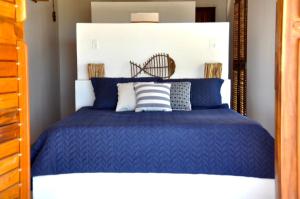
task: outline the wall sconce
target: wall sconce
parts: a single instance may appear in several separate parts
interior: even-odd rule
[[[159,13],[131,13],[131,22],[134,23],[158,23],[159,21]]]
[[[52,0],[53,4],[53,8],[52,17],[54,22],[56,22],[56,17],[55,4],[55,0]],[[34,1],[36,3],[41,2],[45,2],[50,0],[31,0]]]

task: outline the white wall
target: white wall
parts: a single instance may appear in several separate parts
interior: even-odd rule
[[[60,81],[60,114],[62,118],[74,112],[74,108],[75,104],[74,99],[75,96],[74,91],[74,81],[76,78],[76,64],[77,66],[76,57],[76,22],[90,22],[90,11],[89,13],[90,6],[87,0],[57,0],[58,12],[58,22],[59,48]]]
[[[100,23],[107,22],[109,23],[114,22],[123,22],[128,21],[126,16],[124,19],[124,17],[120,18],[120,13],[118,12],[124,12],[123,4],[128,4],[124,2],[123,3],[119,1],[115,2],[114,1],[110,2],[101,1],[97,0],[98,1],[92,1],[99,5],[96,7],[100,6],[100,2],[102,7],[103,6],[110,9],[105,10],[106,9],[101,9],[105,14],[100,13],[100,11],[94,18],[93,22],[102,22]],[[196,7],[216,7],[216,21],[219,22],[226,22],[228,18],[228,9],[230,9],[231,8],[227,6],[231,4],[232,0],[196,0]],[[112,10],[111,9],[112,9],[111,5],[116,3],[120,3],[120,9],[116,8]],[[180,3],[176,5],[172,2],[173,3],[166,1],[166,4],[168,4],[168,6],[173,6],[177,7]],[[174,14],[178,16],[179,16],[177,11],[176,13],[176,9],[169,10],[171,11],[174,16]],[[150,4],[155,4],[156,2],[160,2],[160,0],[155,0],[150,2],[152,3]],[[179,21],[175,21],[171,19],[170,22],[180,22],[181,20],[180,18]],[[133,2],[137,5],[142,2]],[[110,18],[106,18],[105,15],[106,14],[109,14],[106,16],[110,16]],[[179,15],[185,15],[189,13],[187,13],[183,13]],[[191,0],[182,0],[188,2]],[[163,16],[162,21],[163,22],[165,22]],[[189,20],[185,22],[192,22]],[[142,3],[147,2],[146,0]],[[98,9],[100,8],[95,8]],[[108,12],[111,11],[113,12]],[[122,21],[119,20],[121,19]]]
[[[92,2],[91,8],[92,12],[92,23],[130,23],[130,19],[131,13],[140,12],[155,12],[159,13],[160,23],[169,22],[195,22],[195,1],[175,1],[173,2]]]
[[[52,5],[48,2],[43,2],[35,3],[31,0],[27,0],[27,14],[28,16],[25,29],[26,35],[26,40],[29,47],[29,64],[30,86],[30,101],[31,123],[31,141],[34,142],[39,135],[47,126],[60,119],[59,100],[59,73],[58,50],[58,46],[57,23],[54,23],[51,16],[52,12]]]
[[[218,62],[223,64],[222,79],[228,79],[228,62],[229,40],[229,23],[160,23],[156,24],[134,23],[124,23],[120,24],[112,23],[94,24],[89,23],[87,24],[77,24],[77,60],[78,65],[77,74],[77,79],[88,79],[87,66],[90,63],[104,63],[106,74],[111,77],[130,77],[130,60],[139,63],[143,63],[153,55],[160,52],[169,54],[174,60],[176,64],[176,70],[173,76],[175,78],[191,78],[204,77],[204,67],[205,63]],[[93,48],[93,42],[98,42],[99,48]]]
[[[275,92],[274,87],[275,65],[275,32],[276,10],[276,0],[250,0],[248,3],[248,58],[247,66],[248,72],[248,113],[249,117],[259,121],[270,133],[274,135],[274,122]]]

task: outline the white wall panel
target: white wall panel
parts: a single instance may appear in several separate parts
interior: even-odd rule
[[[140,24],[105,24],[77,24],[77,63],[76,100],[76,110],[83,106],[89,106],[93,104],[94,99],[94,95],[90,81],[88,79],[87,65],[90,63],[104,63],[106,77],[130,77],[130,60],[140,63],[144,62],[151,56],[156,53],[161,52],[168,53],[176,61],[176,70],[172,78],[197,78],[204,77],[204,64],[207,62],[219,62],[223,64],[223,69],[222,78],[226,80],[222,88],[222,102],[230,104],[230,81],[228,80],[228,63],[229,41],[229,23],[198,23]]]
[[[204,76],[204,64],[208,62],[219,62],[223,64],[223,71],[222,78],[228,79],[228,64],[229,42],[229,23],[174,23],[164,24],[160,23],[158,24],[77,24],[77,61],[78,65],[77,72],[77,77],[79,80],[88,79],[87,66],[90,63],[104,63],[107,77],[130,77],[130,66],[129,61],[131,60],[137,63],[143,63],[150,57],[155,54],[160,52],[167,53],[175,60],[176,68],[173,78],[195,78]]]
[[[196,1],[177,1],[173,2],[171,1],[165,2],[161,2],[157,1],[155,2],[91,2],[91,14],[93,23],[129,23],[130,19],[131,13],[142,12],[155,12],[159,13],[160,17],[160,22],[195,22],[195,13]]]

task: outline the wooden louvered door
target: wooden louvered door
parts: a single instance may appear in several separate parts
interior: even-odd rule
[[[233,34],[233,73],[232,78],[233,82],[232,89],[232,108],[243,115],[247,115],[247,71],[246,67],[247,55],[247,14],[248,0],[235,0],[234,7],[234,11]]]
[[[277,178],[278,198],[285,199],[295,199],[300,198],[300,0],[277,0],[277,20],[276,53],[276,127],[276,166]]]
[[[25,0],[0,0],[0,199],[26,198],[30,198],[30,166],[29,149],[30,145],[29,136],[29,128],[28,83],[27,49],[24,40],[24,22],[26,17]]]

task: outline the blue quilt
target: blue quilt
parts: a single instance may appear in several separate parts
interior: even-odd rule
[[[96,172],[157,173],[179,173],[229,175],[268,178],[274,178],[274,140],[267,131],[257,123],[228,109],[194,110],[190,112],[145,112],[139,113],[129,112],[119,113],[109,110],[95,110],[91,108],[84,108],[69,117],[55,124],[42,134],[32,148],[32,176],[73,173]]]

